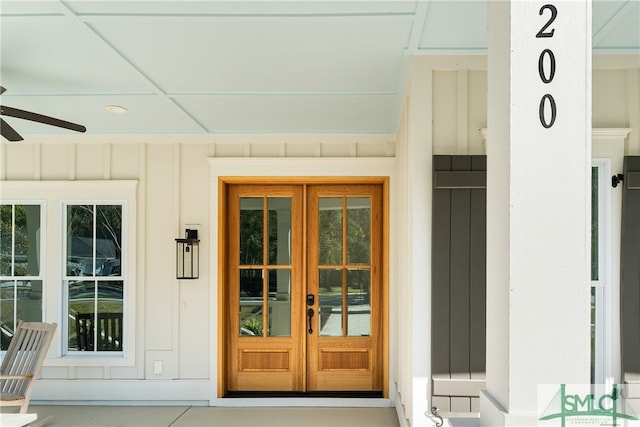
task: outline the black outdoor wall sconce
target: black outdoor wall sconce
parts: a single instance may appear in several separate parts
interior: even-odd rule
[[[199,249],[198,230],[192,229],[185,229],[185,238],[176,238],[176,263],[177,279],[197,279],[199,276]]]
[[[624,175],[622,174],[617,174],[612,176],[612,187],[616,189],[617,185],[623,181],[624,181]]]

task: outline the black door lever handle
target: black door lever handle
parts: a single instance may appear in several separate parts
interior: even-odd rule
[[[314,315],[314,311],[313,308],[309,308],[307,311],[308,321],[308,332],[309,334],[313,333],[312,324],[312,320]]]

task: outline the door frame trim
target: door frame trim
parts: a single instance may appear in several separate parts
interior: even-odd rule
[[[224,210],[225,206],[220,202],[226,193],[227,185],[241,183],[247,184],[322,183],[350,182],[357,183],[377,183],[383,185],[383,259],[387,261],[383,266],[383,298],[386,303],[383,309],[383,387],[384,399],[330,399],[333,403],[345,401],[344,406],[371,400],[366,406],[376,401],[378,406],[385,406],[388,402],[387,397],[395,394],[390,390],[389,371],[389,344],[391,328],[389,322],[390,301],[389,294],[389,272],[391,261],[389,256],[390,238],[389,228],[392,202],[391,204],[390,183],[395,171],[395,158],[209,158],[210,168],[210,200],[211,224],[209,232],[210,242],[209,266],[210,288],[210,332],[216,334],[216,338],[210,341],[210,406],[227,406],[229,400],[250,402],[257,407],[257,401],[272,400],[267,398],[245,399],[227,399],[223,397],[226,388],[225,379],[225,335],[219,332],[225,327],[223,312],[219,306],[224,303],[224,288],[217,285],[224,282],[225,251],[222,246],[226,239],[224,225],[226,220]],[[320,403],[320,398],[300,398],[292,400],[299,402],[306,401],[308,406],[312,400],[314,406]],[[379,175],[370,175],[373,170]],[[282,171],[286,171],[287,175],[283,176]]]

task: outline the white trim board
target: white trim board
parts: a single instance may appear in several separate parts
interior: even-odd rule
[[[396,166],[396,159],[392,157],[315,158],[260,158],[230,157],[228,158],[209,158],[210,168],[210,210],[211,214],[210,235],[210,242],[218,242],[219,179],[223,177],[384,177],[389,177],[389,184],[392,189]],[[219,353],[219,339],[212,339],[210,351],[210,386],[209,397],[211,406],[238,406],[240,402],[244,402],[244,406],[271,406],[281,402],[297,406],[319,406],[325,402],[327,406],[348,406],[353,405],[394,406],[389,399],[360,399],[308,399],[304,398],[271,400],[267,398],[245,399],[218,397]],[[219,331],[218,320],[219,313],[218,288],[218,244],[212,244],[210,250],[210,292],[211,298],[210,323],[212,331]],[[389,193],[389,224],[393,223],[395,215],[394,191]],[[389,363],[389,396],[395,396],[393,374],[397,369]],[[388,327],[389,335],[389,342],[394,342],[392,336],[394,319],[390,318]],[[389,271],[394,270],[395,259],[389,259]],[[390,235],[389,247],[393,247],[394,236]],[[389,294],[395,291],[390,288]]]
[[[99,402],[111,402],[115,404],[122,401],[131,406],[135,402],[143,402],[147,404],[154,402],[165,405],[171,403],[193,404],[198,401],[200,405],[208,405],[209,380],[86,380],[54,380],[40,379],[35,387],[32,400],[32,405],[39,401],[49,404],[53,402],[64,402],[64,404]],[[141,400],[142,395],[145,399]]]

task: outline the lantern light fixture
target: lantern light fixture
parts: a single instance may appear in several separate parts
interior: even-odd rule
[[[198,229],[185,229],[185,238],[176,238],[176,279],[197,279],[199,276],[199,250]]]

